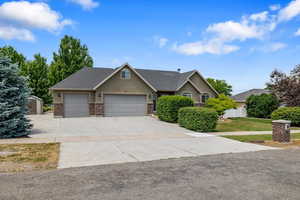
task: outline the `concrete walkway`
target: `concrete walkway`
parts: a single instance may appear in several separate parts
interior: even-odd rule
[[[234,135],[257,135],[268,134],[272,134],[272,131],[240,131],[236,132],[217,132],[207,133],[210,134],[218,136]],[[300,130],[291,130],[291,133],[300,133]]]

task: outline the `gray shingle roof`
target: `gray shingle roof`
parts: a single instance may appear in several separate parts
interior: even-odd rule
[[[51,89],[77,89],[82,90],[86,89],[91,90],[117,69],[109,68],[83,68],[62,81],[53,86]],[[180,73],[176,71],[165,71],[157,70],[139,69],[135,69],[139,74],[153,86],[156,90],[161,91],[174,91],[186,81],[186,79],[195,71],[184,72],[186,73]]]
[[[268,94],[270,93],[270,91],[265,89],[253,89],[246,91],[233,96],[231,98],[238,102],[246,102],[247,98],[252,95]]]

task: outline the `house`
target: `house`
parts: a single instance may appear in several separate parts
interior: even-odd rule
[[[252,95],[268,94],[271,92],[265,89],[252,89],[235,95],[231,97],[232,99],[236,101],[238,105],[236,109],[230,109],[225,111],[224,118],[245,117],[247,117],[246,104],[246,99]]]
[[[166,71],[142,69],[135,69],[127,63],[117,68],[84,68],[73,74],[50,88],[53,96],[54,117],[73,117],[96,116],[141,116],[154,113],[157,98],[164,95],[181,95],[191,97],[197,106],[201,106],[209,97],[215,97],[219,94],[214,89],[199,72],[195,70],[183,73],[179,71]]]
[[[43,114],[43,100],[38,97],[34,96],[29,96],[31,97],[28,97],[27,107],[28,111],[27,113],[30,115],[35,114]]]
[[[264,89],[252,89],[248,90],[244,92],[237,94],[231,97],[234,100],[239,104],[239,107],[241,107],[245,106],[247,98],[251,96],[252,95],[271,94],[269,93],[272,93],[268,90]]]

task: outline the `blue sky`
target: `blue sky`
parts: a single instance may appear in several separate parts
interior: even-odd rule
[[[299,58],[300,44],[300,0],[287,1],[273,0],[200,0],[166,0],[162,1],[156,0],[147,1],[139,0],[39,0],[27,1],[0,1],[0,45],[12,45],[30,60],[34,53],[40,53],[51,61],[52,53],[57,50],[61,37],[66,34],[79,38],[88,46],[95,63],[95,67],[115,67],[125,62],[129,62],[133,67],[167,70],[175,70],[180,67],[184,71],[195,69],[199,70],[205,77],[211,77],[225,80],[233,85],[234,93],[253,88],[262,88],[269,79],[269,73],[276,68],[288,73],[296,64],[300,64]]]

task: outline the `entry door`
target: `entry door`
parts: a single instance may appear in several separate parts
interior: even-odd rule
[[[107,116],[142,116],[146,115],[146,95],[104,95],[104,115]]]

